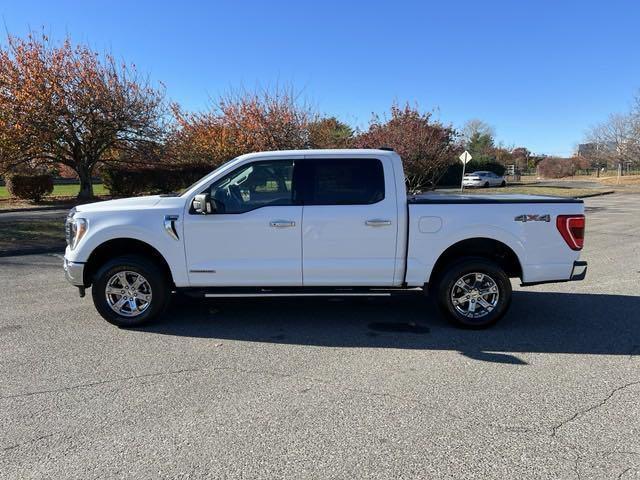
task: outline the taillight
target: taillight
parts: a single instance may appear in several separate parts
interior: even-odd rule
[[[569,247],[573,250],[582,250],[584,243],[585,219],[584,215],[558,215],[556,223],[558,230]]]

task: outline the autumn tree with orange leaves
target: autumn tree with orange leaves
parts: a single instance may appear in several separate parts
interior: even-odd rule
[[[287,89],[277,89],[252,92],[242,92],[225,95],[218,99],[207,112],[195,113],[186,113],[175,103],[172,108],[176,122],[176,128],[167,144],[167,153],[183,164],[216,166],[241,154],[259,151],[301,149],[309,147],[309,137],[308,126],[313,116],[311,109],[297,101],[295,94]]]
[[[389,147],[394,149],[403,159],[407,188],[412,193],[433,189],[447,169],[455,160],[456,155],[460,153],[455,141],[457,137],[457,133],[453,128],[432,120],[430,112],[423,113],[416,107],[412,107],[408,104],[403,107],[393,103],[390,118],[386,118],[374,115],[370,123],[368,131],[361,133],[354,142],[356,148],[372,148]]]
[[[164,135],[163,115],[164,93],[139,77],[134,67],[120,64],[110,55],[100,56],[85,46],[73,45],[69,39],[56,46],[45,36],[31,35],[24,39],[8,36],[6,46],[0,48],[0,173],[10,171],[24,165],[36,166],[61,164],[73,169],[80,179],[80,198],[93,197],[91,178],[97,165],[118,161],[130,152],[152,148]]]
[[[308,125],[310,147],[322,149],[331,148],[350,148],[354,138],[354,131],[350,126],[334,117],[317,118]]]

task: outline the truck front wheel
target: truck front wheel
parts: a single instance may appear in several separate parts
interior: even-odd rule
[[[512,291],[510,280],[501,267],[493,262],[483,258],[469,257],[460,260],[450,265],[441,276],[437,284],[437,300],[441,310],[448,320],[458,326],[468,328],[486,328],[497,322],[507,311],[510,304]]]
[[[166,276],[154,262],[142,256],[129,255],[115,258],[105,263],[96,273],[93,279],[92,294],[95,307],[102,317],[111,323],[120,327],[135,327],[143,324],[159,316],[164,310],[168,302],[170,290]]]

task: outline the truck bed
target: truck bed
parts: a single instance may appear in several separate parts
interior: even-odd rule
[[[555,220],[558,215],[580,214],[584,212],[583,200],[573,198],[529,195],[513,195],[451,194],[431,192],[425,194],[408,196],[408,236],[406,272],[405,280],[410,287],[427,282],[438,259],[449,248],[459,242],[477,239],[492,239],[509,247],[518,258],[522,271],[522,281],[526,283],[546,281],[562,281],[570,278],[574,263],[579,257],[579,252],[570,250],[559,232]],[[464,249],[459,255],[465,255]]]

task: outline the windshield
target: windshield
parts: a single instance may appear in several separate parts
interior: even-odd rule
[[[180,190],[178,193],[179,196],[182,196],[200,182],[205,177],[201,177],[190,185]],[[214,171],[224,167],[230,163],[236,160],[238,157],[234,157],[220,165],[213,170],[211,171]]]

